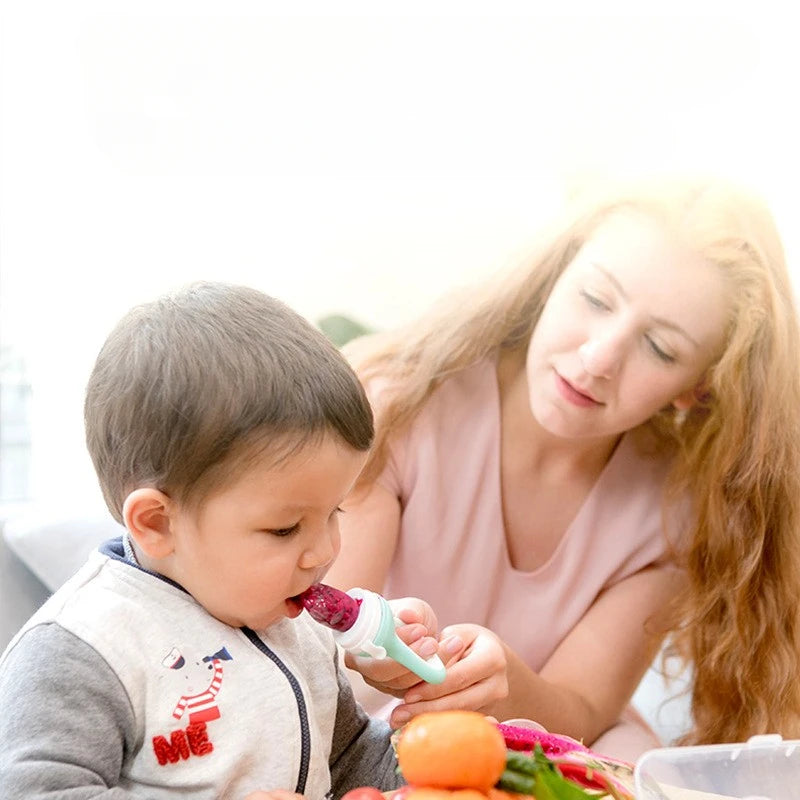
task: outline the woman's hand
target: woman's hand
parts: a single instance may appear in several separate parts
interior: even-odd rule
[[[423,659],[427,659],[440,651],[440,645],[437,638],[438,622],[432,608],[425,602],[416,598],[403,598],[388,601],[394,616],[403,623],[395,629],[398,637]],[[359,672],[363,677],[366,683],[382,692],[401,698],[409,688],[420,683],[419,677],[403,666],[390,658],[376,659],[369,657],[361,657],[345,653],[345,665]]]
[[[508,661],[505,646],[499,638],[486,628],[472,624],[456,624],[443,629],[439,645],[439,653],[447,667],[447,675],[443,684],[433,685],[418,681],[403,694],[403,703],[394,709],[389,720],[393,727],[399,727],[412,717],[424,712],[452,709],[480,710],[486,706],[508,696]]]

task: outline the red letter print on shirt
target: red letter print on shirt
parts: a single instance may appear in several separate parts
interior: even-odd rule
[[[213,745],[208,738],[207,731],[205,723],[192,723],[185,730],[176,730],[171,733],[169,743],[165,737],[160,735],[153,737],[153,747],[159,764],[163,766],[169,763],[176,763],[182,759],[188,759],[191,753],[198,756],[205,755],[213,751]]]

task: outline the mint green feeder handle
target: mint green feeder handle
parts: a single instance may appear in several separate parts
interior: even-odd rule
[[[426,660],[417,654],[397,636],[395,629],[395,621],[390,606],[385,599],[381,597],[381,618],[378,630],[372,641],[376,645],[384,648],[388,656],[414,673],[424,681],[431,684],[440,684],[446,679],[446,668],[437,654]]]

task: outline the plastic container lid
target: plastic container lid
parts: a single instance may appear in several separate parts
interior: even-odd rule
[[[634,773],[636,800],[740,800],[798,800],[800,796],[800,740],[783,740],[779,734],[752,736],[746,743],[653,749],[643,754],[635,765]]]

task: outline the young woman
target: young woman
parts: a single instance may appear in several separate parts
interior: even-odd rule
[[[500,718],[527,717],[612,755],[631,758],[655,742],[643,722],[632,719],[625,707],[665,636],[693,670],[693,728],[684,743],[735,742],[764,731],[800,736],[800,631],[795,603],[800,591],[800,335],[783,250],[769,212],[752,195],[719,181],[663,181],[583,196],[544,234],[534,255],[515,272],[455,297],[409,328],[357,341],[349,353],[371,395],[377,418],[377,443],[342,520],[342,550],[329,578],[343,587],[361,585],[393,596],[416,595],[430,601],[452,642],[465,648],[442,686],[413,685],[392,713],[395,724],[421,711],[457,706],[477,707]]]

